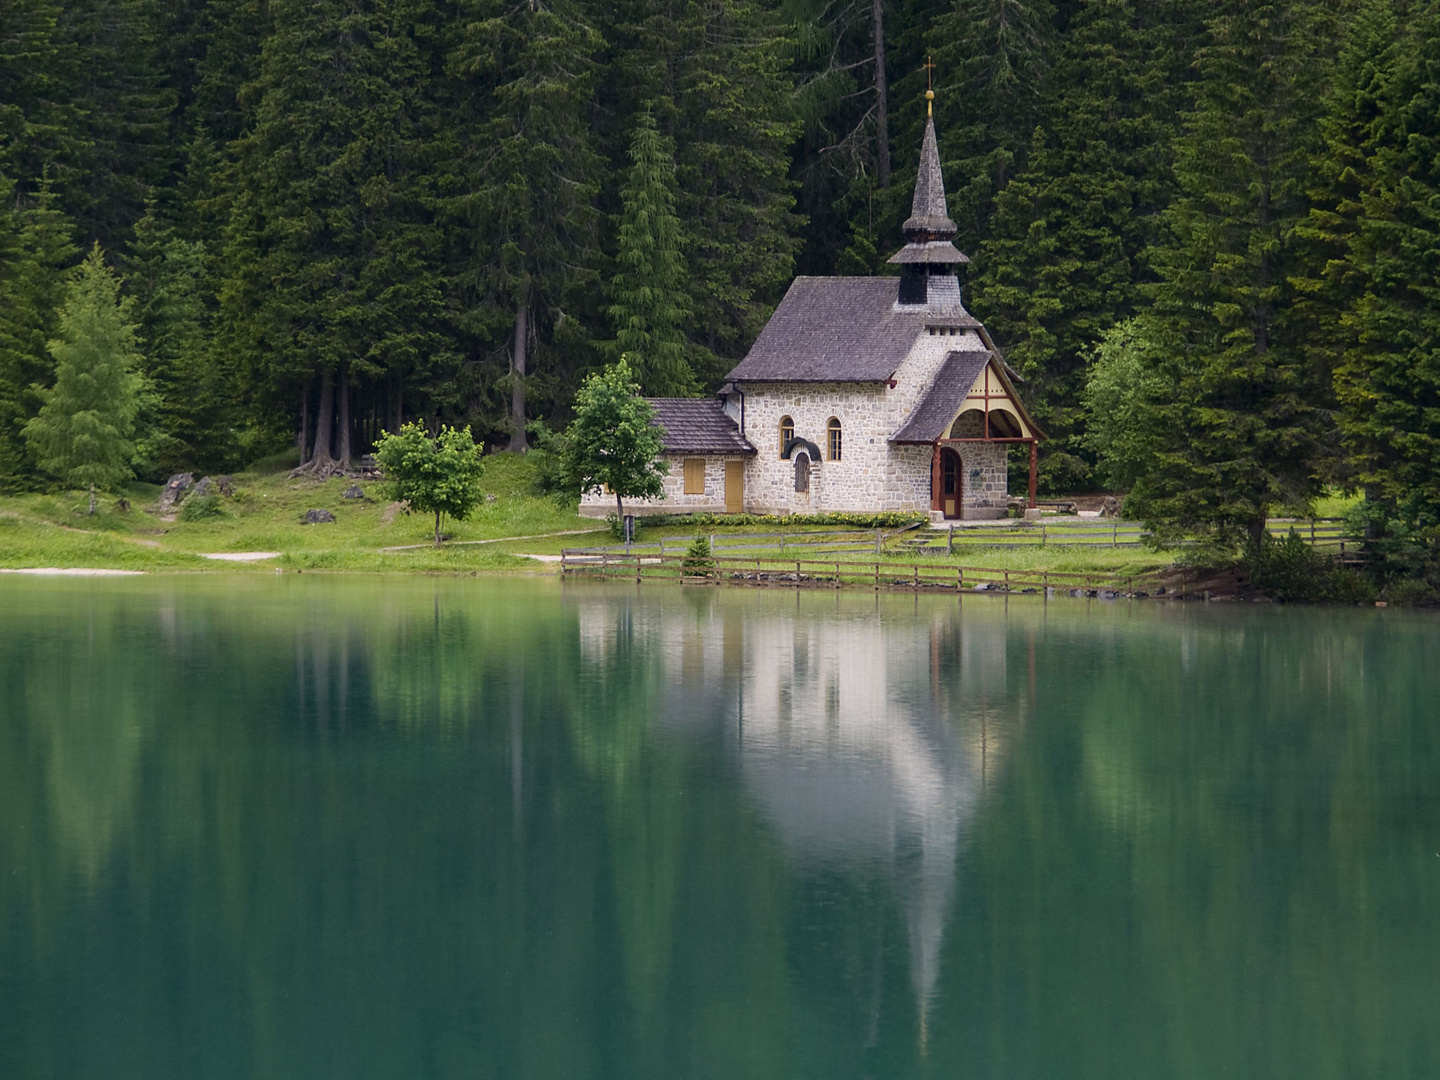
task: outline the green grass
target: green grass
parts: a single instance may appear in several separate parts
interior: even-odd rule
[[[397,513],[387,502],[382,483],[358,481],[366,500],[345,499],[342,492],[355,481],[336,477],[323,482],[289,476],[292,455],[281,454],[235,476],[235,497],[221,499],[222,516],[199,521],[163,520],[153,512],[161,490],[157,485],[132,484],[125,494],[133,509],[122,513],[114,495],[102,496],[98,514],[88,516],[86,492],[32,494],[0,498],[0,568],[75,567],[217,573],[272,573],[276,570],[407,573],[555,572],[556,566],[522,557],[614,543],[603,523],[578,516],[576,509],[538,491],[533,463],[507,453],[488,456],[482,487],[491,496],[467,522],[445,522],[446,545],[437,551],[432,544],[433,518]],[[1140,573],[1170,565],[1172,556],[1139,548],[1071,547],[992,547],[979,540],[957,540],[955,554],[912,552],[892,543],[884,558],[898,565],[919,562],[1002,569]],[[712,533],[728,538],[777,533],[775,524],[697,528],[693,525],[647,526],[642,522],[641,541],[662,540],[679,555],[682,537]],[[276,551],[281,557],[252,564],[201,559],[200,553]],[[849,552],[800,556],[855,562],[873,561],[872,548]],[[303,516],[308,509],[329,509],[337,523],[305,526]],[[834,531],[821,525],[795,529],[790,535]],[[779,546],[754,553],[769,561],[780,559]],[[1046,523],[1053,534],[1063,523]]]

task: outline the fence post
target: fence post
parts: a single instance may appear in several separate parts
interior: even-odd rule
[[[1118,523],[1112,524],[1112,547],[1118,547]]]
[[[878,591],[879,585],[880,563],[877,561],[874,565],[874,587],[876,591]]]
[[[918,564],[912,564],[913,576],[913,589],[918,592],[919,581]]]
[[[1004,587],[1007,594],[1010,590],[1010,585],[1009,572],[1008,569],[1004,571]]]
[[[875,554],[878,558],[882,553],[882,548],[881,529],[877,528],[874,531]]]
[[[1315,520],[1313,515],[1310,521],[1310,536],[1312,547],[1316,544]]]
[[[953,555],[953,539],[954,525],[952,521],[947,530],[946,552],[948,557]]]
[[[636,580],[637,584],[641,582],[642,577],[641,572],[641,557],[638,551],[635,555],[636,575]]]

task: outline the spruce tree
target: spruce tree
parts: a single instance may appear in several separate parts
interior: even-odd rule
[[[617,336],[610,347],[616,357],[630,353],[634,376],[645,393],[654,396],[683,396],[695,392],[695,377],[686,358],[684,326],[689,313],[684,287],[685,266],[680,244],[680,225],[675,213],[673,141],[658,133],[651,112],[647,109],[638,115],[630,146],[631,168],[621,192],[622,206],[617,241],[616,270],[607,285],[608,312]]]
[[[1344,351],[1334,372],[1342,431],[1356,471],[1354,479],[1405,516],[1440,524],[1440,292],[1434,274],[1440,259],[1440,54],[1440,12],[1431,5],[1400,26],[1382,9],[1358,25],[1361,33],[1328,117],[1326,162],[1332,183],[1331,199],[1315,220],[1344,241],[1344,256],[1326,263],[1330,296],[1349,300],[1340,317]]]
[[[527,448],[528,394],[537,377],[563,377],[565,372],[540,370],[561,359],[566,307],[580,288],[594,281],[597,250],[595,198],[602,172],[591,114],[596,58],[603,44],[582,6],[570,0],[530,4],[499,0],[464,0],[460,7],[459,35],[447,63],[457,84],[453,158],[445,166],[456,190],[447,199],[448,213],[471,243],[458,252],[457,284],[464,328],[490,353],[509,357],[496,380],[510,390],[508,428],[510,449],[521,453]]]
[[[999,192],[989,238],[978,248],[971,304],[1027,381],[1027,404],[1051,437],[1041,455],[1041,480],[1050,490],[1071,490],[1088,482],[1090,454],[1081,440],[1083,419],[1080,397],[1091,352],[1107,329],[1135,314],[1146,275],[1141,254],[1159,237],[1159,216],[1175,195],[1171,163],[1189,60],[1190,0],[1083,0],[1068,27],[1063,49],[1052,72],[1042,123],[1032,138],[1024,170]]]
[[[675,138],[677,198],[692,318],[691,355],[699,386],[709,390],[746,351],[791,280],[802,219],[795,214],[789,150],[800,130],[792,108],[787,29],[775,12],[752,0],[680,0],[676,4],[637,0],[616,9],[616,75],[623,81],[622,104],[631,110],[653,102],[658,128]]]
[[[249,91],[257,100],[253,129],[239,141],[221,301],[223,345],[244,361],[252,399],[271,416],[284,416],[293,402],[307,445],[305,467],[322,474],[349,463],[358,391],[373,396],[420,366],[448,364],[452,356],[442,338],[444,285],[439,232],[430,219],[429,105],[420,95],[423,67],[411,29],[418,0],[381,0],[359,7],[334,0],[278,0],[270,9],[274,28],[264,45],[259,78]]]
[[[1157,529],[1203,530],[1221,540],[1260,539],[1272,507],[1305,505],[1317,490],[1316,461],[1324,390],[1308,368],[1293,311],[1296,231],[1306,220],[1310,162],[1316,151],[1316,123],[1327,36],[1322,14],[1290,0],[1227,0],[1207,26],[1207,39],[1199,54],[1196,104],[1177,143],[1176,174],[1180,195],[1164,217],[1170,236],[1150,254],[1162,278],[1155,291],[1156,311],[1177,348],[1161,369],[1174,394],[1160,409],[1166,444],[1131,493],[1131,507]]]
[[[57,198],[44,184],[35,202],[15,210],[10,193],[0,192],[6,204],[5,252],[0,258],[0,354],[0,490],[13,490],[30,485],[37,477],[25,446],[22,430],[41,405],[36,390],[53,382],[53,360],[46,345],[55,334],[73,260],[78,252],[72,241],[73,228],[68,218],[56,208]]]
[[[986,235],[996,196],[1023,165],[1025,150],[1038,117],[1054,47],[1054,10],[1049,0],[953,0],[948,11],[934,21],[927,39],[934,63],[939,148],[947,182],[950,212],[959,229],[957,244],[972,249]],[[918,151],[924,118],[917,113],[911,125],[916,134],[904,144]]]
[[[38,414],[27,424],[23,432],[41,469],[71,487],[90,488],[90,514],[96,510],[96,488],[111,490],[131,476],[132,440],[140,380],[135,370],[139,363],[131,300],[120,297],[120,282],[106,264],[100,247],[96,243],[71,284],[60,315],[59,337],[48,345],[57,365],[54,386],[41,392],[42,404]]]

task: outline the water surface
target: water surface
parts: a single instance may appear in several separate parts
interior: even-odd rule
[[[1403,612],[830,594],[445,579],[282,578],[0,581],[0,1077],[30,1078],[862,1078],[1435,1077],[1440,1068],[1440,620]]]

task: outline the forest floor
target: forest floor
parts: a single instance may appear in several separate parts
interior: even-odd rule
[[[284,461],[275,460],[234,476],[234,497],[218,499],[220,514],[203,520],[185,520],[187,513],[162,518],[157,512],[159,486],[133,483],[124,495],[132,509],[121,511],[116,495],[101,495],[98,514],[88,515],[88,496],[80,491],[0,497],[0,569],[79,569],[224,573],[272,573],[286,571],[555,574],[554,558],[564,548],[614,544],[605,523],[580,517],[575,508],[539,491],[533,463],[505,453],[489,456],[482,484],[488,497],[469,520],[444,522],[445,545],[433,547],[433,517],[405,514],[387,500],[382,482],[333,477],[321,483],[307,477],[291,477]],[[1174,554],[1139,547],[995,546],[967,543],[952,556],[908,552],[899,541],[886,549],[886,561],[941,561],[996,569],[1143,573],[1171,566]],[[697,531],[694,525],[642,526],[642,540],[680,543]],[[706,526],[702,531],[732,538],[744,533],[775,535],[774,524],[737,527]],[[313,509],[331,511],[335,523],[304,525],[305,513]],[[354,483],[364,492],[364,499],[346,499],[342,493]],[[845,561],[874,559],[873,551],[842,554]]]

